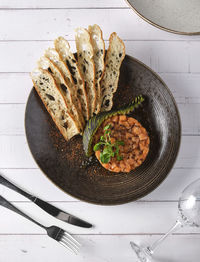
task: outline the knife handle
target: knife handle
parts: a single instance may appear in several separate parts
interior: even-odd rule
[[[1,175],[0,176],[0,184],[1,184],[17,192],[18,193],[19,193],[30,200],[33,201],[37,198],[24,191],[10,182]]]

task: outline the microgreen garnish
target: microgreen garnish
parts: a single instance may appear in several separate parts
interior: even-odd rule
[[[124,145],[124,142],[122,141],[116,141],[113,143],[111,143],[111,127],[113,127],[109,124],[110,125],[106,125],[103,130],[104,130],[104,136],[103,134],[100,138],[100,141],[94,145],[93,150],[96,151],[103,149],[100,153],[100,160],[102,163],[106,163],[110,162],[111,157],[112,157],[116,156],[118,161],[122,160],[123,158],[123,157],[119,155],[119,147],[120,145]]]

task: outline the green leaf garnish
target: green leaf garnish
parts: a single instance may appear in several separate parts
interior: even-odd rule
[[[111,134],[111,130],[107,130],[106,129],[105,134]]]
[[[111,155],[107,154],[100,153],[100,159],[102,163],[108,163],[109,162],[111,157],[109,156]]]
[[[111,128],[111,127],[110,123],[108,126],[107,124],[104,128],[104,130],[107,130]]]
[[[104,136],[101,136],[100,139],[100,141],[104,141]]]
[[[100,152],[100,160],[102,163],[106,163],[110,162],[111,158],[116,156],[118,161],[122,160],[123,158],[123,157],[119,155],[119,147],[120,145],[124,145],[124,141],[117,141],[113,143],[111,143],[111,139],[110,134],[111,136],[111,132],[110,128],[113,126],[109,124],[104,127],[104,135],[100,137],[100,141],[96,144],[94,145],[93,150],[96,151],[100,150],[102,146],[104,147],[102,152]]]
[[[95,144],[95,146],[93,148],[94,151],[96,151],[100,150],[102,144],[100,143],[99,143]]]
[[[107,154],[111,155],[113,152],[112,147],[108,146],[105,146],[103,150],[103,154]]]

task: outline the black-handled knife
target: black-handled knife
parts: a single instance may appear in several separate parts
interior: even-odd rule
[[[33,202],[49,214],[56,218],[60,220],[71,224],[77,226],[87,228],[91,228],[92,226],[91,224],[76,217],[70,214],[65,212],[54,206],[42,200],[41,199],[30,194],[21,189],[10,182],[1,175],[0,176],[0,184],[1,184],[19,193]]]

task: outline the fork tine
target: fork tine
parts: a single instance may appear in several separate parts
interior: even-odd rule
[[[78,249],[79,249],[79,246],[74,242],[70,239],[64,235],[63,235],[61,239],[63,238],[64,240],[70,243],[71,243],[71,245]]]
[[[81,246],[81,244],[73,237],[68,233],[67,233],[65,230],[63,234],[74,242],[79,246]]]
[[[59,241],[59,243],[73,253],[75,253],[77,256],[77,253],[70,247],[61,241]]]
[[[75,247],[71,245],[71,244],[66,242],[66,241],[63,240],[65,239],[61,239],[59,242],[64,246],[69,248],[67,249],[69,249],[75,253],[77,255],[79,250]]]
[[[74,252],[78,253],[79,252],[79,248],[77,246],[73,246],[72,244],[68,242],[64,239],[60,240],[65,243],[67,245],[74,250]]]

